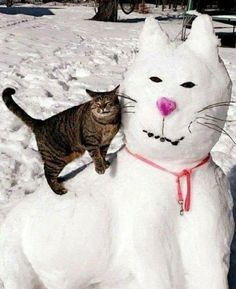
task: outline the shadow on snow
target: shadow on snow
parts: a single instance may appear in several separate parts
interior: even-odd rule
[[[230,270],[229,275],[229,288],[231,289],[235,289],[236,287],[236,231],[235,231],[233,240],[231,248]],[[234,207],[233,211],[235,223],[236,221],[236,166],[234,166],[231,170],[229,176],[230,183],[232,196],[234,201]]]
[[[43,7],[25,7],[17,6],[15,7],[0,7],[0,13],[4,14],[13,15],[22,14],[36,17],[49,16],[55,15],[54,14],[49,8]]]

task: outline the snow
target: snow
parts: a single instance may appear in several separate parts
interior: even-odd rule
[[[92,17],[94,11],[90,8],[80,7],[52,8],[53,16],[36,17],[27,15],[1,15],[1,33],[0,37],[1,47],[0,67],[1,89],[11,85],[17,89],[17,102],[25,108],[29,114],[37,118],[46,118],[69,107],[83,102],[89,99],[85,92],[86,87],[95,90],[104,90],[112,88],[121,82],[124,72],[136,53],[136,42],[137,34],[136,25],[125,24],[115,24],[120,27],[114,31],[114,24],[110,23],[105,24],[86,20]],[[0,105],[1,113],[1,175],[1,214],[11,203],[20,199],[26,194],[32,193],[41,184],[43,177],[42,164],[36,149],[35,139],[31,132],[12,114],[8,111],[2,101]],[[86,156],[79,164],[90,161]],[[127,26],[136,27],[127,32]],[[73,167],[78,167],[78,162]],[[33,8],[28,7],[30,12]]]
[[[132,62],[137,52],[138,37],[145,15],[134,13],[128,17],[120,12],[123,23],[106,23],[89,21],[94,12],[92,8],[80,6],[53,6],[49,4],[45,6],[32,6],[28,5],[12,7],[21,14],[12,15],[5,12],[10,10],[1,5],[0,34],[1,51],[0,64],[0,81],[2,90],[9,85],[17,89],[16,97],[17,102],[35,118],[46,118],[60,111],[88,100],[85,90],[87,88],[102,90],[110,89],[122,82],[124,72]],[[6,212],[25,195],[33,192],[41,183],[44,177],[40,158],[38,154],[34,137],[28,128],[23,124],[0,102],[1,117],[0,140],[1,161],[0,166],[1,189],[0,200],[0,224],[4,217]],[[181,29],[181,19],[174,23],[165,21],[164,25],[173,39]],[[90,161],[87,156],[66,168],[66,172]],[[37,18],[38,10],[45,15]],[[115,140],[114,147],[118,146]]]
[[[26,5],[23,14],[12,15],[1,13],[0,24],[0,80],[1,90],[8,86],[14,87],[17,91],[15,99],[28,113],[36,118],[46,118],[69,107],[89,100],[84,89],[101,90],[111,89],[123,81],[124,74],[133,62],[138,50],[138,38],[143,22],[136,20],[146,16],[134,13],[130,16],[120,15],[125,21],[117,23],[107,23],[88,21],[93,15],[92,8],[78,6],[64,7],[45,6],[44,16],[40,17],[30,15],[34,9],[30,5]],[[0,171],[0,224],[3,221],[8,211],[27,195],[35,192],[38,187],[45,187],[45,183],[41,160],[37,150],[34,137],[28,128],[17,119],[5,106],[0,100],[0,150],[1,154]],[[236,164],[236,152],[235,145],[227,136],[222,136],[219,142],[214,149],[213,157],[226,173]],[[225,48],[221,47],[219,51],[233,82],[233,99],[236,99],[236,50],[232,48]],[[182,22],[178,19],[161,22],[163,30],[167,31],[171,39],[179,38]],[[91,161],[87,154],[81,159],[76,161],[65,169],[64,174]],[[226,129],[236,141],[236,125],[233,121],[226,124]],[[111,152],[117,150],[122,142],[122,134],[118,134],[111,147]],[[228,120],[236,120],[235,107],[231,106],[228,115]],[[90,177],[85,173],[88,183]]]

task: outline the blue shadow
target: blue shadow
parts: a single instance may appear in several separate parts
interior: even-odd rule
[[[14,7],[0,7],[0,13],[4,14],[13,15],[22,14],[36,17],[49,16],[53,16],[54,14],[49,8],[43,7],[30,7],[16,6]]]
[[[236,289],[236,231],[235,229],[233,241],[231,247],[231,248],[230,269],[228,278],[229,282],[229,288],[232,289]],[[229,175],[229,179],[231,188],[231,192],[233,197],[234,203],[234,207],[233,211],[235,223],[236,221],[236,166],[234,166],[231,170]]]

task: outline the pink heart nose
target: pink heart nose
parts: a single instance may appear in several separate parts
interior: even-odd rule
[[[156,105],[162,116],[165,117],[171,114],[176,108],[177,107],[176,102],[169,99],[165,97],[162,97],[156,101]]]

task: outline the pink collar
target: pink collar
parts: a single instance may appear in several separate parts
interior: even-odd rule
[[[176,177],[177,189],[177,199],[180,206],[180,215],[183,215],[184,211],[188,212],[190,210],[191,196],[191,175],[193,170],[207,163],[210,158],[210,154],[202,160],[195,166],[191,168],[186,168],[179,172],[174,172],[167,169],[151,161],[151,160],[147,159],[142,156],[138,154],[133,153],[129,150],[127,146],[125,146],[126,151],[131,155],[136,158],[144,162],[153,167],[173,175]],[[186,196],[184,201],[181,185],[180,180],[180,179],[185,176],[186,177],[187,187],[187,191]]]

